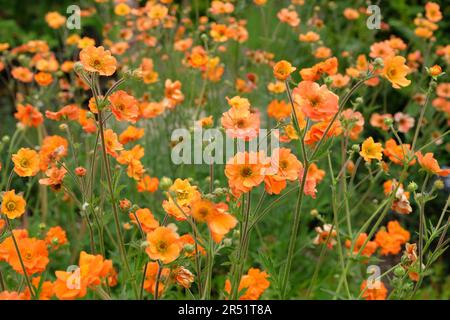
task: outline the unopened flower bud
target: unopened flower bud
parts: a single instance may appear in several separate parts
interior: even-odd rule
[[[434,188],[436,188],[438,190],[442,190],[444,187],[445,186],[443,181],[440,179],[439,179],[435,181],[434,184]]]
[[[2,142],[6,144],[7,142],[8,144],[10,140],[10,136],[6,135],[2,137]]]
[[[409,192],[413,192],[417,190],[418,189],[418,185],[414,182],[413,181],[409,183],[407,187],[407,189]]]
[[[399,277],[403,277],[405,275],[405,271],[403,267],[399,266],[395,268],[394,271],[395,276]]]
[[[352,151],[357,152],[361,151],[360,150],[360,146],[358,144],[354,144],[353,146],[352,144]]]
[[[384,118],[384,124],[389,127],[393,124],[393,119],[391,118],[386,118],[388,117]]]
[[[373,65],[375,69],[380,69],[384,67],[384,62],[382,58],[379,57],[374,60]]]
[[[160,190],[165,190],[165,191],[169,189],[169,188],[173,183],[172,179],[170,179],[170,178],[165,176],[160,179],[159,186],[162,189]]]
[[[73,67],[73,69],[76,73],[80,73],[84,71],[84,68],[81,62],[76,62]]]

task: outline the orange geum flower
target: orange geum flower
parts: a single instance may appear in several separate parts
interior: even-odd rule
[[[23,238],[18,240],[18,246],[27,275],[32,275],[36,273],[42,273],[45,269],[49,261],[48,254],[47,246],[45,242],[41,240],[34,238]],[[16,251],[14,250],[9,257],[8,262],[16,272],[23,275],[23,270],[21,262],[19,257]]]
[[[11,75],[17,80],[25,83],[29,83],[32,82],[33,78],[33,74],[28,68],[22,67],[14,67],[11,72]]]
[[[441,19],[442,21],[442,14],[440,10],[440,6],[437,3],[433,2],[427,2],[425,6],[426,13],[426,17],[429,21],[434,22],[439,22]]]
[[[264,180],[266,192],[270,194],[279,194],[286,186],[286,180],[294,181],[298,179],[299,172],[303,167],[301,163],[294,154],[292,154],[290,149],[286,148],[280,148],[272,151],[272,155],[270,159],[271,162],[269,171],[274,170],[274,172],[270,172],[266,175]]]
[[[123,146],[122,145],[118,140],[117,134],[111,129],[107,129],[104,133],[105,139],[105,145],[107,153],[109,154],[113,157],[117,157],[118,155],[117,151],[119,151],[123,150]]]
[[[141,180],[138,181],[137,186],[137,191],[141,193],[143,192],[147,192],[151,193],[155,192],[158,188],[159,182],[158,178],[154,177],[150,177],[149,175],[144,175]]]
[[[305,34],[300,34],[299,36],[299,40],[302,42],[315,42],[319,40],[320,40],[320,35],[312,31],[309,31]]]
[[[172,262],[178,258],[181,251],[181,247],[179,241],[179,235],[172,229],[168,227],[159,227],[147,234],[148,247],[146,248],[146,252],[151,259],[155,260],[159,260],[165,264]]]
[[[267,112],[268,116],[280,121],[287,118],[291,115],[291,106],[283,100],[272,100],[268,106],[267,108]]]
[[[238,292],[244,291],[243,295],[239,297],[239,300],[258,300],[260,297],[270,285],[269,276],[266,272],[261,270],[257,268],[250,268],[247,274],[242,277],[238,288]],[[225,290],[229,295],[231,292],[231,282],[227,279],[225,283]]]
[[[52,12],[48,12],[45,16],[45,20],[49,26],[53,29],[58,29],[63,26],[66,22],[66,18],[59,13],[54,11]]]
[[[34,75],[34,78],[37,83],[41,86],[46,86],[50,85],[53,81],[53,78],[51,74],[46,72],[38,72],[38,73]]]
[[[40,163],[40,167],[41,171],[46,171],[50,164],[54,163],[62,158],[67,155],[68,145],[68,141],[64,138],[55,134],[54,136],[49,136],[45,137],[42,143],[41,148],[39,153]]]
[[[210,34],[212,38],[215,42],[226,42],[228,39],[228,29],[226,25],[220,24],[212,24]]]
[[[26,203],[25,199],[20,195],[16,195],[15,190],[5,192],[2,196],[2,200],[1,213],[5,215],[10,219],[14,219],[20,217],[25,213]]]
[[[131,142],[138,140],[144,136],[144,129],[142,128],[138,128],[133,126],[129,126],[126,130],[121,133],[119,137],[119,141],[124,145]]]
[[[63,182],[63,180],[67,172],[66,168],[62,168],[52,167],[46,171],[46,174],[47,178],[41,179],[39,180],[39,184],[49,186],[55,191],[59,191],[61,189]]]
[[[411,152],[409,144],[406,144],[398,145],[395,140],[391,138],[391,139],[387,140],[385,144],[385,147],[383,151],[384,155],[388,157],[393,163],[400,165],[410,156],[410,152]],[[408,165],[412,165],[415,164],[416,160],[414,159],[410,161]]]
[[[254,138],[258,135],[260,127],[260,115],[258,111],[254,111],[249,109],[244,109],[232,108],[226,112],[222,113],[221,124],[226,130],[227,135],[234,138],[239,138],[248,141]]]
[[[194,275],[187,269],[181,266],[176,268],[171,272],[171,278],[178,284],[184,288],[190,288],[194,280]]]
[[[128,121],[134,123],[137,121],[140,115],[139,111],[138,102],[133,96],[129,94],[122,90],[118,90],[109,96],[108,99],[110,103],[110,107],[111,111],[114,115],[118,121]]]
[[[345,110],[341,113],[342,117],[341,122],[345,128],[344,133],[344,135],[348,136],[353,140],[357,140],[364,127],[364,118],[361,113],[357,111],[353,111],[351,108]],[[343,124],[345,123],[346,125]]]
[[[16,174],[22,177],[28,177],[35,176],[39,171],[39,156],[37,152],[31,149],[27,148],[21,148],[17,153],[12,155],[12,160],[14,164],[14,170]]]
[[[300,23],[300,19],[297,12],[293,10],[292,11],[286,8],[282,8],[277,14],[277,16],[280,21],[289,25],[292,27],[297,27]]]
[[[313,242],[316,245],[322,244],[326,244],[329,249],[332,249],[334,245],[338,244],[337,243],[335,238],[337,235],[336,229],[330,224],[324,224],[323,227],[316,227],[315,230],[317,234]]]
[[[50,246],[54,249],[57,249],[68,242],[65,230],[63,230],[60,226],[56,226],[49,229],[46,234],[45,239],[46,244]]]
[[[292,66],[289,62],[285,60],[281,60],[274,65],[273,70],[274,75],[278,80],[283,81],[287,79],[290,75],[290,74],[296,70],[296,68]]]
[[[381,143],[375,143],[372,137],[368,137],[363,143],[361,147],[360,155],[363,157],[366,162],[369,162],[374,159],[377,160],[381,160],[383,155],[382,153],[383,149]]]
[[[324,135],[326,130],[329,125],[329,121],[322,121],[324,122],[319,122],[312,125],[310,129],[306,134],[305,139],[305,143],[308,145],[313,145],[319,141]],[[326,137],[329,138],[335,136],[339,136],[342,132],[342,128],[340,123],[341,122],[337,120],[335,121],[334,121],[329,130],[327,133]]]
[[[159,268],[159,266],[157,262],[148,262],[145,277],[144,284],[143,286],[144,290],[154,295],[156,290],[156,281]],[[160,296],[163,292],[165,287],[164,286],[164,279],[168,277],[170,273],[170,269],[166,268],[162,268],[160,282],[159,280],[158,287],[158,296]]]
[[[362,256],[369,257],[377,251],[378,245],[375,241],[367,241],[367,242],[364,248],[360,253]],[[356,239],[355,244],[353,250],[353,254],[357,255],[363,245],[366,241],[368,237],[366,233],[360,233]],[[350,249],[352,244],[351,240],[347,239],[345,243],[345,246],[349,249]]]
[[[238,194],[242,193],[246,193],[263,182],[265,175],[265,168],[267,165],[267,160],[262,152],[258,152],[239,152],[227,162],[225,169],[225,174],[228,179],[229,185],[234,192]]]
[[[83,49],[80,53],[80,60],[85,70],[91,72],[97,72],[103,76],[111,76],[116,71],[117,63],[116,59],[112,56],[110,50],[105,50],[103,46],[98,47],[92,46],[94,45],[89,45]]]
[[[440,75],[442,72],[442,68],[438,65],[433,65],[433,66],[429,68],[429,73],[432,77],[436,77]]]
[[[424,155],[419,151],[420,152],[416,152],[416,157],[417,155],[419,165],[426,171],[432,174],[436,174],[437,175],[447,177],[450,173],[450,169],[441,169],[437,160],[434,158],[433,153],[427,153]]]
[[[167,106],[169,109],[173,109],[177,105],[184,101],[184,96],[181,90],[182,85],[180,81],[173,81],[169,79],[168,78],[165,82],[165,89],[164,93],[165,95],[165,99],[168,103]]]
[[[387,296],[387,292],[388,292],[384,284],[384,283],[379,280],[376,280],[376,281],[372,287],[368,287],[368,281],[364,280],[361,286],[362,297],[366,300],[385,300]]]
[[[159,223],[155,218],[153,214],[150,209],[146,208],[141,208],[143,209],[139,209],[134,213],[130,213],[129,216],[131,220],[131,222],[141,227],[143,231],[143,232],[148,233],[154,230],[158,227],[159,227]]]
[[[37,127],[42,124],[44,120],[43,117],[42,113],[37,110],[36,108],[29,104],[23,105],[18,103],[17,108],[17,112],[14,114],[15,118],[19,120],[24,126],[31,127]]]
[[[399,88],[408,86],[412,82],[405,77],[409,71],[409,67],[405,63],[406,59],[401,56],[395,56],[393,57],[389,57],[384,60],[384,67],[382,71],[382,75],[389,81],[392,83],[393,88],[399,89]]]
[[[337,113],[339,106],[338,107],[339,97],[328,89],[326,85],[319,86],[321,85],[311,81],[301,81],[293,91],[292,94],[294,102],[306,116],[315,121],[323,121],[333,116]]]

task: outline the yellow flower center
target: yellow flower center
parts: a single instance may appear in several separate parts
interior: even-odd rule
[[[6,208],[10,211],[14,211],[17,207],[16,203],[12,201],[10,201],[6,203]]]
[[[156,246],[158,251],[160,252],[164,252],[167,251],[168,246],[166,242],[164,241],[159,241]]]

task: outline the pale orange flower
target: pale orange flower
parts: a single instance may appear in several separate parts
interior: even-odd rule
[[[39,171],[39,156],[37,152],[31,149],[27,148],[21,148],[17,153],[12,155],[12,160],[14,164],[14,170],[16,174],[22,177],[28,177],[35,176]]]
[[[140,115],[139,112],[138,101],[133,96],[122,90],[118,90],[112,94],[107,98],[110,103],[110,107],[111,111],[114,115],[118,121],[128,121],[134,123],[137,121]]]
[[[424,156],[419,150],[416,154],[418,161],[419,164],[423,169],[432,174],[436,174],[437,175],[447,177],[450,173],[450,169],[441,169],[437,160],[434,158],[433,153],[426,153]]]
[[[1,213],[5,215],[10,219],[14,219],[20,217],[25,213],[26,203],[25,199],[20,195],[16,195],[15,190],[11,190],[4,193],[2,197]]]
[[[143,231],[143,232],[148,233],[159,227],[159,223],[155,218],[153,214],[150,209],[146,208],[140,208],[142,209],[138,209],[135,213],[130,213],[129,216],[131,220],[131,222],[141,227]]]
[[[169,227],[159,227],[147,234],[147,241],[149,245],[146,249],[146,252],[151,259],[155,260],[159,260],[165,264],[172,262],[178,258],[180,254],[181,248],[179,241],[179,235]]]
[[[42,113],[38,111],[39,110],[29,104],[23,105],[18,103],[17,108],[17,112],[14,114],[15,118],[19,120],[24,126],[33,127],[37,127],[42,124],[44,120],[43,117]]]
[[[90,45],[83,49],[80,53],[80,60],[85,70],[91,72],[97,72],[103,76],[111,76],[116,71],[117,63],[116,59],[112,56],[110,50],[105,50],[103,46],[97,47]]]
[[[111,155],[113,157],[117,157],[118,155],[117,151],[119,151],[123,150],[123,146],[122,145],[118,140],[117,134],[111,129],[107,129],[104,133],[105,139],[105,145],[107,153]]]
[[[393,88],[397,89],[403,87],[409,86],[411,82],[410,80],[406,79],[406,75],[407,75],[409,71],[409,67],[405,63],[406,59],[401,56],[397,56],[393,57],[389,57],[384,60],[384,67],[382,71],[382,75],[388,80],[392,83]]]

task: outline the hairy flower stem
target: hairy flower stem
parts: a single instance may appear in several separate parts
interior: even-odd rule
[[[134,280],[132,276],[131,271],[126,254],[120,222],[114,191],[112,180],[112,177],[110,165],[106,149],[106,145],[103,124],[102,126],[103,116],[103,112],[99,109],[98,118],[100,134],[101,139],[103,160],[105,165],[107,182],[110,195],[113,212],[114,222],[115,224],[118,241],[120,255],[125,268],[127,274],[131,279],[133,288],[136,298],[138,297],[138,291]]]
[[[239,245],[236,258],[236,264],[234,267],[232,280],[231,299],[234,300],[238,299],[239,287],[240,281],[242,276],[248,248],[248,243],[250,236],[250,222],[251,196],[251,192],[248,192],[247,195],[245,211],[243,217],[243,222],[241,230]]]

